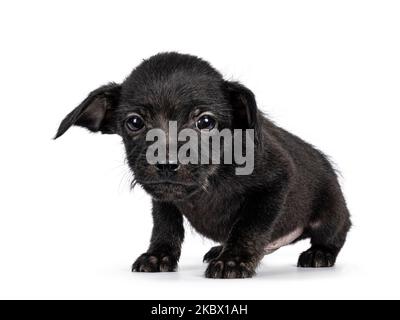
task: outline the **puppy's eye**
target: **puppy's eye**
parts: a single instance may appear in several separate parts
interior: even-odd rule
[[[216,121],[212,116],[207,114],[202,116],[196,121],[196,125],[199,130],[212,130],[216,125]]]
[[[131,131],[136,132],[141,130],[144,126],[144,120],[138,115],[132,115],[126,120],[125,124],[127,128]]]

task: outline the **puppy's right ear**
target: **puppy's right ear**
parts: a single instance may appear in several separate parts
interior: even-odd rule
[[[61,123],[54,139],[56,139],[63,135],[71,126],[75,125],[87,128],[88,129],[93,132],[102,131],[100,132],[110,134],[116,132],[115,123],[113,117],[113,110],[119,102],[121,85],[114,83],[110,83],[99,88],[91,92],[85,100],[69,114],[65,118]]]

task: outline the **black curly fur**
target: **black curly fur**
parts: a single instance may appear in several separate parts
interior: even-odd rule
[[[153,198],[154,227],[148,252],[140,256],[133,266],[133,271],[154,272],[176,270],[184,237],[183,220],[184,215],[199,233],[222,244],[212,249],[203,259],[209,263],[205,275],[211,278],[243,278],[252,276],[265,253],[266,245],[300,227],[303,233],[298,239],[311,238],[312,247],[301,255],[298,262],[298,267],[329,267],[334,265],[336,258],[344,243],[351,224],[348,210],[335,171],[325,155],[298,137],[277,126],[259,112],[252,92],[240,83],[225,81],[220,74],[206,62],[194,56],[171,53],[163,53],[150,58],[137,67],[121,85],[112,83],[95,90],[73,111],[64,119],[56,136],[61,136],[71,125],[79,125],[95,131],[120,134],[125,144],[128,162],[135,175],[135,182],[141,185]],[[234,165],[184,165],[173,177],[169,177],[174,184],[156,183],[162,179],[154,166],[147,163],[144,156],[147,144],[144,138],[145,132],[134,135],[126,130],[124,125],[126,117],[132,112],[140,113],[150,127],[163,127],[168,120],[177,120],[179,128],[188,123],[189,114],[197,107],[212,111],[218,122],[219,128],[253,128],[256,134],[255,167],[251,175],[243,176],[235,175]]]

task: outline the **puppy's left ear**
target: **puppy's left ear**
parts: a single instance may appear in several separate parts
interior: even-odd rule
[[[109,84],[102,86],[91,92],[88,96],[82,103],[66,116],[60,125],[57,133],[54,139],[56,139],[63,135],[71,126],[75,125],[87,128],[88,129],[93,132],[111,133],[115,133],[116,130],[113,119],[113,114],[112,109],[117,106],[119,99],[121,86],[115,83],[109,83]]]
[[[224,91],[233,108],[233,117],[234,122],[233,124],[235,129],[254,129],[256,142],[260,139],[261,131],[259,127],[260,117],[259,112],[257,106],[255,97],[252,91],[243,85],[238,82],[224,81],[223,88],[224,86]]]

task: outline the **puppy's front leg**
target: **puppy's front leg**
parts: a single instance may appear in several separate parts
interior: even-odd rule
[[[233,227],[226,242],[218,256],[210,261],[205,274],[206,278],[248,278],[253,276],[258,265],[265,254],[265,248],[270,240],[273,224],[277,216],[280,214],[286,194],[285,188],[271,192],[266,190],[265,193],[258,193],[253,195],[243,206],[240,213],[240,217]]]
[[[132,271],[141,272],[171,272],[176,271],[181,252],[181,245],[184,238],[183,217],[176,207],[172,204],[163,202],[153,201],[153,209],[152,211],[154,223],[150,245],[148,251],[140,256],[132,266]]]

